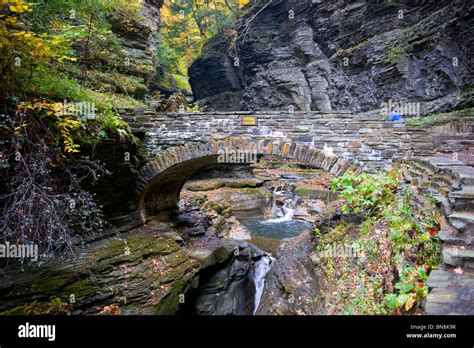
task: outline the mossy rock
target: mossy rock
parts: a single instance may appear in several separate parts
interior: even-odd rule
[[[316,199],[326,200],[328,199],[331,201],[335,200],[338,198],[338,194],[334,192],[329,190],[312,188],[307,186],[296,186],[295,191],[296,194],[301,197],[308,197]]]
[[[184,76],[176,74],[172,74],[165,71],[162,75],[157,77],[157,84],[159,89],[165,91],[172,93],[180,93],[186,95],[191,95],[191,87],[187,78]]]
[[[227,211],[232,208],[230,206],[228,203],[212,201],[209,201],[205,203],[204,208],[208,210],[213,210],[217,212],[218,214],[222,214],[225,211]]]
[[[221,180],[213,179],[209,179],[211,180],[201,180],[188,183],[185,188],[190,191],[196,192],[201,191],[209,191],[218,189],[224,187],[224,182]]]
[[[88,303],[93,297],[97,295],[98,285],[97,283],[90,279],[82,279],[69,285],[62,290],[62,298],[69,302],[70,295],[74,295],[75,300],[77,304]]]
[[[187,273],[180,279],[176,282],[171,290],[156,304],[155,309],[155,315],[172,315],[177,313],[182,303],[186,302],[186,295],[189,291],[198,287],[199,283],[199,277],[194,273]],[[184,298],[181,296],[184,295]]]
[[[66,286],[71,279],[71,275],[69,274],[63,274],[65,275],[60,275],[49,277],[46,278],[34,285],[35,291],[36,292],[43,294],[48,294],[53,293]]]
[[[309,189],[311,188],[303,187],[297,187],[295,191],[295,193],[299,196],[310,196],[315,194],[315,190]]]
[[[222,210],[221,215],[224,217],[229,217],[233,215],[233,211],[231,207],[229,207]]]
[[[248,195],[256,195],[263,196],[263,194],[261,190],[257,188],[246,188],[244,189],[243,189],[242,193]]]
[[[225,187],[234,188],[254,188],[259,187],[263,185],[263,181],[259,179],[253,178],[247,178],[245,179],[228,179],[224,180]]]
[[[11,282],[16,286],[10,287],[6,284],[2,284],[3,293],[0,299],[0,308],[4,314],[22,314],[27,310],[33,313],[36,309],[36,304],[33,300],[38,300],[38,310],[54,311],[56,303],[50,299],[58,298],[61,303],[69,304],[70,295],[74,294],[76,302],[71,309],[76,313],[92,314],[97,312],[97,308],[121,302],[121,309],[128,313],[135,314],[140,313],[155,314],[155,306],[159,307],[158,313],[173,314],[179,306],[174,299],[197,285],[196,275],[200,268],[199,262],[185,253],[173,237],[156,235],[165,231],[164,227],[160,229],[150,226],[144,226],[132,232],[120,235],[121,240],[114,237],[95,242],[76,260],[68,263],[60,263],[43,268],[40,272],[33,270],[14,273]],[[125,256],[125,245],[131,250]],[[172,302],[160,304],[160,299]],[[159,296],[150,293],[155,290]]]

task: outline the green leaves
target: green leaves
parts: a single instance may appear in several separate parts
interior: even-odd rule
[[[365,214],[366,219],[360,226],[361,239],[357,242],[367,256],[367,262],[361,264],[372,276],[376,272],[384,274],[392,268],[400,269],[399,280],[394,285],[394,293],[386,294],[381,293],[380,298],[385,310],[395,314],[415,313],[428,293],[428,288],[426,284],[429,269],[436,264],[439,243],[437,239],[430,234],[429,227],[436,227],[438,223],[435,212],[428,210],[420,210],[413,203],[410,191],[405,185],[403,181],[399,182],[399,170],[395,167],[389,172],[374,174],[363,174],[356,176],[348,173],[331,181],[331,189],[338,192],[345,200],[345,204],[342,209],[345,214],[351,211],[356,213],[360,212]],[[356,307],[361,308],[370,307],[371,303],[358,303]],[[372,287],[375,284],[372,279],[369,283]],[[380,291],[384,291],[385,287],[381,287]],[[396,274],[393,278],[398,279]]]
[[[410,266],[405,266],[401,272],[400,281],[394,285],[398,292],[394,294],[387,294],[384,300],[385,304],[388,308],[401,310],[403,308],[404,311],[408,312],[413,309],[418,305],[420,305],[428,293],[428,288],[425,283],[427,279],[427,272],[425,267],[418,267],[414,268]]]
[[[418,270],[418,274],[419,278],[423,281],[426,281],[428,276],[427,277],[427,273],[425,269],[423,268],[419,268]]]
[[[396,290],[397,288],[401,294],[405,294],[411,291],[414,287],[414,285],[410,283],[404,283],[400,282],[395,285]]]
[[[426,286],[424,286],[420,288],[416,291],[416,295],[418,298],[425,299],[428,294],[428,286],[424,285]]]
[[[404,236],[402,232],[398,230],[397,230],[393,232],[390,238],[391,238],[392,241],[395,241],[403,238]]]
[[[330,186],[333,191],[340,191],[341,195],[352,208],[357,212],[360,210],[364,211],[370,215],[374,215],[386,206],[393,202],[394,198],[393,192],[396,188],[398,184],[396,176],[384,173],[380,174],[363,174],[356,176],[351,173],[347,173],[342,176],[333,180]]]
[[[407,294],[396,295],[392,294],[388,294],[385,298],[385,303],[388,307],[392,309],[396,309],[401,307],[408,303],[409,303],[409,308],[413,307],[413,303],[411,295]]]

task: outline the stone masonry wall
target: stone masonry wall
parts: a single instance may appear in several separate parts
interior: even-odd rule
[[[350,160],[352,164],[365,168],[389,166],[395,160],[409,156],[424,156],[433,154],[436,147],[433,134],[427,126],[410,126],[403,123],[397,123],[366,118],[356,118],[349,112],[328,113],[314,112],[296,112],[292,113],[275,111],[257,112],[158,113],[153,109],[135,109],[133,110],[118,110],[124,120],[130,124],[134,132],[142,137],[147,151],[152,156],[170,147],[191,142],[208,142],[212,139],[219,140],[232,136],[259,139],[270,138],[311,146],[322,149],[338,157]],[[258,126],[242,126],[241,119],[245,116],[255,116],[258,121]],[[473,117],[462,120],[468,122],[472,130]]]

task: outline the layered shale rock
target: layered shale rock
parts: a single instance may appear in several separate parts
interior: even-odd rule
[[[311,256],[311,252],[312,246],[309,232],[305,232],[299,236],[286,241],[276,252],[277,259],[274,262],[271,269],[266,276],[264,288],[259,308],[256,314],[259,315],[313,315],[324,314],[324,305],[321,299],[318,278]]]
[[[199,285],[200,262],[187,254],[180,246],[178,236],[168,224],[158,224],[153,226],[145,226],[122,235],[93,243],[76,259],[71,262],[65,263],[60,260],[51,265],[35,270],[27,269],[23,272],[14,269],[10,272],[6,270],[7,277],[0,280],[0,311],[4,314],[52,314],[57,313],[88,314],[107,313],[111,311],[116,314],[175,314],[183,301],[179,300],[192,289]]]
[[[131,96],[137,99],[143,99],[158,88],[162,78],[162,73],[155,57],[155,53],[158,44],[157,40],[159,28],[161,21],[160,10],[163,5],[163,0],[144,0],[139,14],[132,16],[128,13],[113,12],[108,19],[111,25],[111,29],[121,45],[112,46],[105,51],[103,48],[91,51],[91,70],[89,74],[89,82],[94,88]]]
[[[203,56],[195,62],[189,71],[194,94],[211,110],[222,109],[224,100],[229,109],[240,110],[287,109],[292,104],[298,110],[317,110],[324,111],[349,109],[355,111],[379,110],[382,103],[390,100],[420,102],[422,114],[466,107],[471,103],[473,78],[471,62],[473,42],[472,30],[474,6],[464,1],[439,2],[434,0],[417,2],[403,1],[394,2],[378,1],[343,2],[300,0],[259,0],[245,15],[235,37],[228,34],[227,44],[221,42],[218,50],[213,43],[205,47]],[[258,12],[254,20],[247,21]],[[218,75],[219,85],[214,84]]]

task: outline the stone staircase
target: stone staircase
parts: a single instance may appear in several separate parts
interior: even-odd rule
[[[443,216],[440,230],[438,235],[442,242],[442,263],[439,269],[431,272],[427,282],[430,290],[424,306],[427,314],[433,315],[460,314],[474,314],[474,167],[468,166],[464,162],[443,157],[424,157],[411,160],[405,164],[404,177],[406,181],[415,192],[413,199],[418,206],[429,206],[428,201],[435,201]]]

